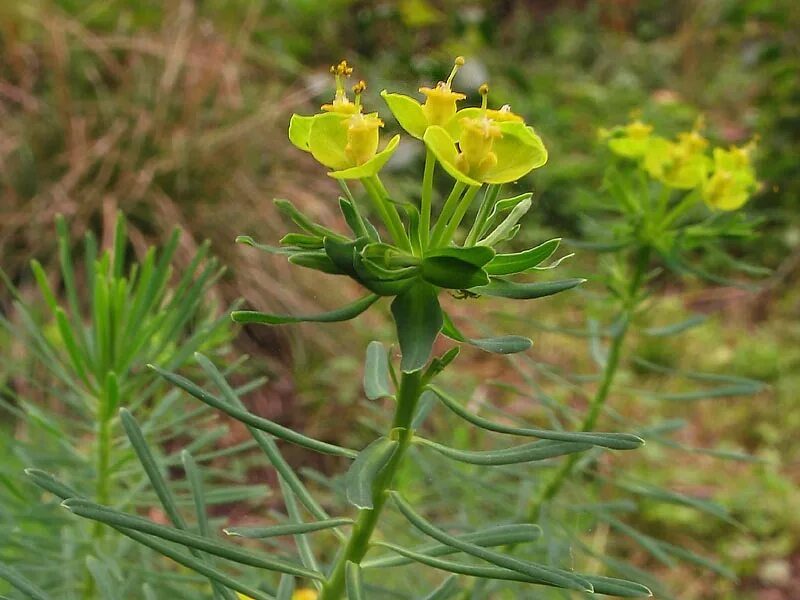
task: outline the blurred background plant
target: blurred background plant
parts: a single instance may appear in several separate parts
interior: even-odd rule
[[[208,256],[208,244],[203,244],[178,278],[172,264],[181,237],[176,229],[162,250],[149,246],[142,261],[125,264],[129,247],[124,218],[118,216],[108,249],[100,250],[93,235],[86,234],[79,261],[73,259],[68,223],[61,217],[57,221],[58,270],[47,274],[35,259],[30,266],[40,297],[27,301],[2,272],[8,291],[16,298],[9,317],[0,316],[0,330],[9,337],[0,358],[4,371],[0,399],[5,425],[0,468],[0,531],[4,541],[0,554],[0,591],[9,582],[37,597],[80,598],[113,598],[137,596],[147,581],[162,593],[194,586],[193,578],[174,573],[152,580],[158,561],[145,550],[109,537],[102,527],[87,527],[62,517],[62,510],[52,502],[41,503],[41,490],[21,476],[23,464],[34,481],[46,473],[69,473],[74,484],[96,501],[134,510],[152,506],[152,493],[143,484],[146,479],[130,469],[136,458],[122,441],[118,411],[125,406],[144,416],[142,429],[157,439],[165,451],[156,465],[162,471],[194,468],[193,452],[200,463],[237,455],[247,447],[230,443],[230,430],[202,409],[181,410],[178,395],[166,388],[144,366],[155,360],[179,369],[196,350],[221,354],[231,347],[232,326],[213,298],[212,288],[222,272],[216,260]],[[216,486],[203,500],[211,506],[240,502],[265,493],[265,486],[242,486],[249,463],[240,456],[230,468],[209,471]],[[57,299],[55,290],[63,292],[64,300]],[[189,489],[183,489],[182,503]]]
[[[756,292],[690,279],[652,287],[658,310],[699,312],[711,316],[706,325],[688,332],[679,347],[643,337],[636,350],[678,368],[723,371],[767,381],[755,402],[718,399],[693,410],[688,435],[697,441],[727,440],[732,446],[772,460],[756,467],[732,462],[709,471],[704,458],[684,457],[682,471],[696,474],[697,488],[725,504],[746,526],[704,533],[743,580],[733,593],[712,576],[687,578],[680,568],[664,576],[687,586],[681,598],[789,598],[797,584],[800,543],[795,515],[800,447],[790,432],[800,418],[793,398],[798,383],[797,274],[800,263],[796,158],[800,153],[800,7],[791,0],[683,0],[668,4],[647,0],[457,2],[452,0],[298,2],[217,0],[203,3],[39,0],[0,3],[0,258],[11,280],[29,297],[28,261],[35,256],[49,274],[58,261],[55,239],[47,235],[57,211],[66,215],[75,241],[87,230],[111,230],[117,208],[129,214],[130,258],[142,259],[149,243],[166,240],[177,223],[188,231],[174,255],[178,269],[188,264],[197,248],[192,240],[208,238],[230,271],[214,288],[224,304],[241,295],[257,309],[280,311],[295,305],[310,313],[340,303],[350,290],[346,281],[320,295],[315,277],[229,243],[239,233],[275,240],[281,230],[271,197],[289,197],[324,225],[338,226],[334,205],[324,200],[336,194],[335,182],[302,174],[312,163],[291,148],[283,132],[291,107],[307,100],[310,113],[329,95],[320,84],[330,62],[347,57],[370,77],[373,106],[382,87],[407,88],[445,77],[456,54],[465,54],[469,63],[457,80],[462,89],[474,89],[491,75],[493,93],[535,124],[550,152],[550,162],[523,185],[537,189],[538,212],[530,211],[524,230],[529,238],[542,240],[567,229],[576,240],[587,237],[574,208],[601,185],[604,156],[597,149],[597,127],[626,122],[633,110],[668,134],[687,129],[703,113],[709,138],[716,144],[742,143],[760,134],[757,169],[762,185],[749,210],[767,218],[759,243],[733,248],[734,257],[775,269]],[[267,369],[274,383],[258,399],[291,421],[301,408],[314,410],[317,432],[328,440],[353,435],[331,426],[356,399],[357,387],[340,385],[360,365],[340,352],[349,340],[381,325],[378,319],[361,328],[333,327],[311,337],[303,326],[279,332],[249,329],[235,342]],[[546,351],[577,372],[590,368],[583,343],[542,329],[531,358],[538,361]],[[425,156],[402,146],[390,166],[400,187],[408,168]],[[684,533],[700,526],[703,518],[658,508],[659,519],[672,516]],[[622,391],[643,387],[653,376],[635,367],[625,371]],[[493,360],[475,357],[474,383],[505,367]],[[550,313],[545,302],[530,319],[547,327],[570,325]],[[580,252],[570,267],[580,276],[597,269],[588,252]],[[9,311],[11,295],[0,291],[0,310]],[[647,511],[639,526],[656,529]],[[2,427],[14,430],[17,422],[5,417]],[[510,411],[521,410],[518,401],[506,399]],[[742,489],[769,490],[769,494],[744,494]],[[576,314],[572,326],[585,325]]]

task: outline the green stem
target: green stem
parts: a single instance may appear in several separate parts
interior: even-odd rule
[[[435,157],[432,151],[426,147],[426,155],[421,195],[420,218],[420,237],[422,249],[427,248],[430,236],[430,225],[433,189],[433,178],[435,167]]]
[[[379,179],[375,176],[361,179],[363,185],[374,206],[388,230],[394,242],[403,249],[409,252],[412,250],[410,242],[406,234],[405,229],[394,205],[389,201],[388,195]]]
[[[478,240],[490,211],[495,204],[500,192],[501,185],[497,184],[492,184],[487,187],[478,213],[472,227],[469,232],[465,241],[465,247],[474,246]]]
[[[627,295],[623,308],[620,325],[613,337],[603,372],[601,383],[592,399],[587,413],[581,425],[581,431],[592,431],[596,425],[597,421],[610,393],[619,365],[620,359],[632,317],[635,312],[639,302],[639,292],[644,282],[650,255],[650,248],[646,246],[639,249],[637,253],[634,273],[628,287]],[[553,498],[559,491],[571,473],[581,455],[573,454],[562,464],[560,468],[545,486],[537,498],[531,506],[528,517],[530,522],[536,522],[539,517],[542,505]]]
[[[475,196],[481,187],[472,185],[466,192],[459,203],[455,212],[444,231],[440,240],[438,240],[437,246],[447,246],[452,240],[458,228],[471,205]]]
[[[96,479],[95,484],[95,500],[98,504],[109,505],[111,500],[110,483],[110,463],[112,432],[112,417],[107,407],[108,400],[102,397],[98,401],[98,406],[96,416],[96,437],[95,460]],[[94,579],[88,569],[84,577],[83,591],[83,599],[88,600],[93,600],[96,595]],[[106,527],[101,522],[95,522],[92,531],[92,539],[96,542],[104,537]]]
[[[464,192],[468,188],[467,184],[457,181],[453,187],[443,206],[433,230],[429,247],[434,248],[439,247],[437,241],[441,239],[444,233],[444,230],[448,222],[457,208],[459,200]]]
[[[345,583],[345,568],[348,561],[360,564],[369,548],[369,543],[387,499],[387,492],[407,450],[411,443],[413,436],[411,425],[414,412],[423,388],[422,371],[417,371],[412,373],[403,373],[400,383],[396,408],[391,428],[387,435],[395,438],[399,443],[394,455],[373,484],[373,508],[360,510],[349,539],[343,551],[339,553],[335,564],[320,593],[319,600],[340,600],[344,597]]]
[[[697,188],[686,194],[682,200],[664,217],[661,223],[662,228],[665,229],[671,227],[674,222],[683,215],[683,214],[697,203],[699,192],[699,188]]]

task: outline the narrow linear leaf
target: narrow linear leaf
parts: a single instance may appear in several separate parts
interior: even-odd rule
[[[538,525],[519,523],[519,524],[495,526],[486,529],[455,536],[459,540],[483,547],[489,547],[528,543],[533,542],[541,538],[542,530]],[[405,565],[412,561],[402,556],[394,556],[390,555],[369,560],[362,563],[362,568],[384,568]],[[448,545],[433,543],[412,548],[414,552],[428,556],[441,556],[460,552],[457,548]]]
[[[251,427],[268,433],[284,440],[317,452],[354,458],[358,455],[356,451],[344,448],[305,436],[265,418],[257,416],[243,409],[238,408],[212,395],[184,377],[152,365],[147,365],[169,381],[199,400],[221,411],[235,419]]]
[[[210,566],[201,560],[176,550],[168,544],[134,530],[120,527],[114,527],[117,531],[139,543],[169,558],[177,563],[202,575],[216,583],[241,593],[253,600],[275,600],[272,596],[244,584],[229,575]]]
[[[287,562],[256,554],[250,551],[223,545],[218,541],[182,530],[161,525],[140,517],[123,513],[86,500],[72,498],[64,501],[61,505],[79,516],[121,528],[137,531],[192,548],[241,564],[313,579],[323,579],[321,574]]]
[[[541,583],[552,586],[589,592],[593,591],[592,585],[584,579],[567,571],[513,558],[460,540],[435,527],[414,511],[398,492],[390,491],[390,495],[401,512],[412,525],[427,535],[440,542],[454,547],[461,551],[491,563],[502,568],[522,574],[535,579],[537,583]]]
[[[247,427],[256,442],[265,454],[280,476],[281,486],[287,488],[296,495],[298,500],[302,503],[312,516],[319,520],[326,520],[330,518],[328,514],[306,488],[300,479],[282,455],[273,438],[262,432],[252,427]],[[223,375],[208,358],[199,353],[195,353],[195,359],[204,371],[211,379],[217,387],[225,400],[231,406],[244,410],[244,405],[233,389],[228,383]],[[344,534],[333,528],[333,532],[343,541],[345,540]],[[284,491],[284,497],[288,496]]]
[[[455,325],[446,313],[443,313],[443,323],[442,334],[456,341],[469,344],[487,352],[499,354],[510,354],[522,352],[528,350],[532,345],[532,341],[527,337],[515,335],[502,336],[498,336],[487,338],[467,338]]]
[[[360,566],[356,563],[347,560],[345,567],[345,577],[347,596],[348,600],[366,600],[364,589],[363,575]]]
[[[231,317],[235,322],[244,323],[273,324],[271,325],[307,322],[338,322],[350,320],[361,314],[379,299],[377,295],[371,294],[333,311],[316,315],[296,316],[276,315],[254,311],[235,311],[231,313]]]
[[[466,409],[454,398],[436,386],[429,385],[428,389],[435,393],[448,408],[463,419],[480,428],[499,433],[544,439],[568,442],[584,443],[613,449],[626,450],[635,449],[644,445],[644,440],[640,437],[632,434],[622,433],[587,432],[564,432],[531,428],[518,428],[493,422],[472,413]]]
[[[289,575],[285,574],[281,577],[276,594],[275,600],[291,600],[294,592],[295,586],[294,578]]]
[[[537,266],[552,255],[559,246],[561,238],[554,238],[543,243],[533,248],[518,253],[510,254],[497,254],[485,267],[486,272],[492,276],[505,275],[509,275],[526,271]]]
[[[21,574],[15,569],[1,562],[0,563],[0,579],[4,580],[17,590],[26,594],[33,600],[51,600],[51,598],[40,588]]]
[[[580,452],[590,449],[593,445],[583,443],[543,440],[507,449],[484,451],[475,451],[461,450],[442,445],[427,439],[415,437],[414,442],[428,446],[432,448],[441,454],[456,461],[485,466],[497,466],[537,461]]]
[[[458,579],[457,575],[452,575],[443,581],[444,582],[421,600],[446,600],[452,597],[459,591],[458,584]]]
[[[476,293],[490,296],[521,300],[534,299],[556,294],[573,288],[586,282],[586,279],[578,278],[546,282],[524,283],[519,283],[493,277],[488,285],[471,289]]]
[[[306,523],[295,523],[265,527],[235,527],[227,528],[222,531],[228,535],[256,539],[261,539],[287,535],[303,534],[353,524],[353,520],[346,518],[335,518],[326,520]]]
[[[398,447],[398,442],[385,437],[380,437],[360,452],[345,476],[346,496],[349,502],[359,509],[373,509],[373,484],[376,478],[391,459]]]

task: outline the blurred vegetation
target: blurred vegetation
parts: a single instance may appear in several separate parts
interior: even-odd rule
[[[531,177],[540,212],[528,218],[527,236],[534,240],[553,233],[582,238],[579,207],[602,183],[597,128],[626,122],[634,111],[668,134],[688,128],[702,114],[711,140],[724,145],[759,137],[758,170],[763,186],[749,209],[767,219],[760,242],[737,249],[743,260],[775,269],[756,293],[691,281],[659,285],[663,310],[684,306],[720,316],[677,348],[642,339],[638,354],[678,367],[721,369],[768,382],[769,388],[753,400],[717,399],[693,407],[691,435],[712,443],[721,440],[766,460],[763,464],[718,463],[686,455],[681,472],[660,471],[661,482],[692,486],[725,504],[744,525],[738,529],[704,521],[702,516],[663,508],[641,513],[641,527],[674,528],[676,538],[703,537],[744,578],[737,588],[704,576],[687,585],[685,572],[665,573],[665,579],[685,584],[683,598],[790,598],[799,578],[800,526],[797,517],[800,445],[791,433],[800,425],[796,394],[800,381],[797,276],[800,265],[800,180],[797,175],[800,138],[800,4],[793,0],[610,0],[549,2],[542,0],[406,0],[369,2],[352,0],[216,0],[171,2],[110,0],[37,0],[0,3],[0,257],[3,269],[24,294],[34,286],[27,263],[35,257],[47,267],[58,263],[51,225],[57,212],[66,215],[76,241],[88,230],[108,231],[118,209],[128,215],[131,249],[141,259],[149,243],[165,239],[176,224],[187,230],[174,260],[186,266],[205,237],[229,270],[215,291],[227,303],[240,296],[257,310],[311,312],[347,296],[347,286],[319,290],[318,279],[231,243],[238,233],[274,241],[284,232],[270,199],[287,196],[326,225],[337,226],[333,202],[338,189],[313,162],[291,147],[284,133],[290,112],[310,112],[328,95],[327,66],[346,56],[370,84],[367,102],[381,107],[377,94],[384,87],[414,88],[443,78],[457,53],[469,59],[456,82],[467,91],[490,79],[493,95],[535,124],[550,152],[550,163]],[[286,415],[310,410],[319,429],[353,400],[360,390],[342,385],[360,366],[337,355],[369,336],[369,325],[355,331],[336,325],[311,339],[303,327],[280,332],[248,330],[237,343],[267,366]],[[580,368],[586,348],[562,344],[555,354],[547,331],[537,336],[537,355]],[[403,147],[391,166],[398,186],[411,166],[421,168],[423,156]],[[577,274],[593,273],[592,253],[581,250],[572,267]],[[475,383],[500,365],[475,357]],[[644,384],[652,376],[631,367],[626,373],[629,384]],[[536,314],[537,321],[564,324],[575,315]],[[9,311],[11,298],[0,290],[0,311]],[[330,424],[330,437],[349,436]],[[669,415],[670,407],[648,407]]]

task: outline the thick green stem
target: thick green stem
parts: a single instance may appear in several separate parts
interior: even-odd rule
[[[467,184],[457,181],[453,187],[443,206],[433,230],[429,247],[434,248],[439,247],[438,241],[443,237],[445,228],[456,209],[462,195],[467,188]]]
[[[435,167],[435,157],[432,151],[426,148],[426,155],[421,195],[420,218],[420,237],[422,249],[427,248],[430,236],[430,225],[432,201],[433,189],[433,178]]]
[[[632,317],[636,310],[640,298],[639,293],[644,281],[650,255],[650,247],[643,247],[637,252],[633,275],[629,284],[619,326],[613,336],[603,371],[601,383],[591,401],[586,415],[581,425],[581,431],[592,431],[607,400],[617,373],[622,352]],[[545,486],[531,506],[528,517],[530,522],[537,522],[542,505],[552,499],[560,490],[580,458],[580,454],[572,454],[561,466]]]
[[[386,493],[390,486],[407,450],[411,443],[413,436],[411,426],[413,415],[423,387],[422,372],[402,373],[395,413],[391,428],[387,435],[397,440],[399,444],[394,454],[373,485],[373,508],[360,510],[349,539],[344,549],[339,554],[330,576],[323,586],[318,600],[340,600],[344,597],[345,583],[345,568],[348,561],[359,565],[369,548],[369,543],[387,499]]]
[[[98,504],[109,505],[111,500],[110,483],[110,463],[112,432],[112,417],[109,413],[107,406],[108,399],[103,398],[99,401],[96,415],[95,466],[96,475],[95,486],[95,500]],[[94,600],[96,593],[94,579],[88,569],[84,577],[83,594],[84,600]],[[92,531],[92,540],[99,541],[104,537],[106,526],[99,522],[95,522]]]

